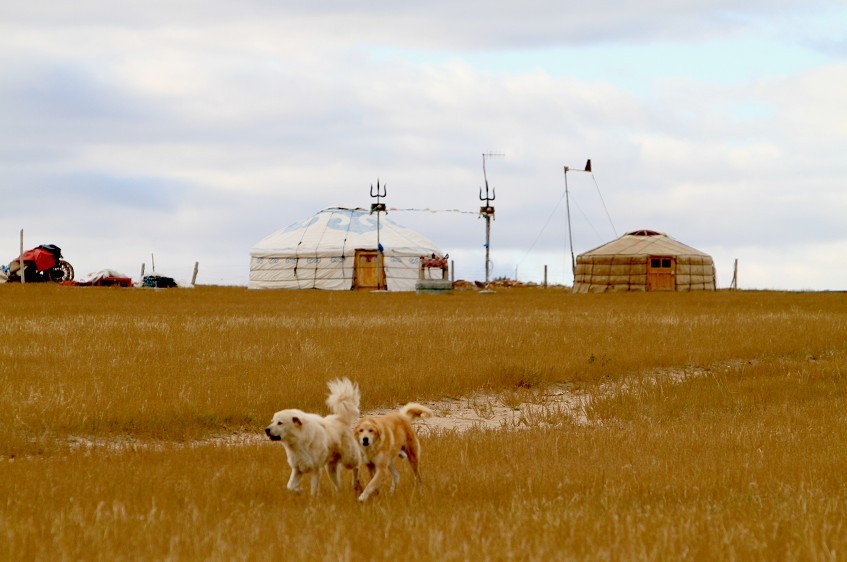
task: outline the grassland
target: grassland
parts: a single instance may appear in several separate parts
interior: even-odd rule
[[[236,288],[199,287],[193,290],[134,290],[0,285],[0,560],[385,560],[402,558],[453,560],[836,560],[847,555],[847,406],[847,295],[836,293],[723,292],[708,294],[571,295],[559,290],[515,289],[484,296],[469,291],[441,297],[395,294],[248,291]],[[278,444],[190,446],[195,440],[239,432],[260,432],[274,411],[292,405],[322,412],[326,379],[345,374],[361,383],[364,409],[485,391],[505,394],[562,382],[592,397],[587,426],[563,417],[550,427],[431,435],[424,439],[424,488],[413,488],[407,469],[397,493],[360,506],[351,491],[312,498],[287,494],[285,456]],[[677,382],[652,376],[659,371],[693,366],[705,375]],[[79,437],[108,444],[129,441],[137,446],[72,449],[68,444]]]

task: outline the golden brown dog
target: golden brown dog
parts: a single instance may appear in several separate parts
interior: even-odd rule
[[[392,463],[399,456],[407,458],[411,466],[417,482],[421,481],[419,472],[420,452],[420,442],[410,423],[419,417],[429,417],[435,414],[425,406],[413,402],[407,404],[395,412],[382,416],[368,416],[359,421],[354,430],[354,434],[361,448],[364,463],[369,469],[372,477],[358,499],[361,503],[378,490],[387,471],[391,473],[391,491],[393,491],[400,476]]]

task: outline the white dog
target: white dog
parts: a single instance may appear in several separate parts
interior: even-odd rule
[[[264,431],[271,440],[282,442],[292,471],[287,487],[292,491],[299,492],[301,479],[308,474],[311,479],[310,489],[313,496],[319,492],[321,469],[325,468],[336,489],[340,489],[339,474],[342,466],[352,470],[355,491],[358,495],[362,489],[359,477],[359,470],[361,463],[361,453],[351,428],[359,416],[360,392],[359,387],[346,378],[328,382],[330,393],[326,401],[332,413],[326,417],[296,409],[287,409],[275,413],[270,425]]]

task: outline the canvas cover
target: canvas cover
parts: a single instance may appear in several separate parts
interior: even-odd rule
[[[27,251],[23,253],[23,262],[30,262],[35,264],[37,271],[41,272],[52,268],[56,266],[61,255],[61,250],[57,247],[53,245],[42,245]]]
[[[674,258],[674,291],[716,290],[714,262],[709,255],[684,244],[662,233],[646,230],[628,233],[613,241],[577,256],[573,293],[632,291],[648,291],[649,258],[658,256]]]
[[[249,288],[349,290],[353,287],[356,250],[377,250],[377,216],[363,209],[330,208],[276,232],[259,241],[250,251]],[[414,291],[419,276],[420,256],[444,255],[435,244],[420,234],[393,222],[383,214],[379,219],[379,242],[384,250],[384,261],[387,289],[391,291]]]

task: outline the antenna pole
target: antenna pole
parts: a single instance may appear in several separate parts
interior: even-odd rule
[[[567,177],[567,172],[569,171],[569,167],[565,165],[564,170],[565,193],[566,199],[566,208],[568,232],[568,237],[570,249],[572,274],[575,280],[575,260],[573,246],[572,233],[571,220],[569,206],[569,197]]]
[[[564,179],[565,187],[566,209],[567,214],[568,236],[570,248],[571,262],[571,267],[574,285],[576,281],[575,268],[575,259],[573,247],[573,242],[571,221],[569,205],[569,195],[567,177],[568,171],[592,172],[591,161],[589,158],[586,163],[585,168],[581,170],[577,169],[572,169],[568,166],[564,166]]]
[[[490,254],[490,240],[491,220],[494,216],[495,210],[491,203],[495,198],[495,192],[492,186],[490,193],[487,177],[486,162],[486,157],[505,156],[501,153],[483,153],[482,158],[485,186],[485,196],[482,195],[482,188],[480,188],[480,200],[485,202],[485,205],[480,208],[480,216],[484,217],[486,222],[485,255],[485,289],[488,290],[490,282],[490,271],[491,267]]]

